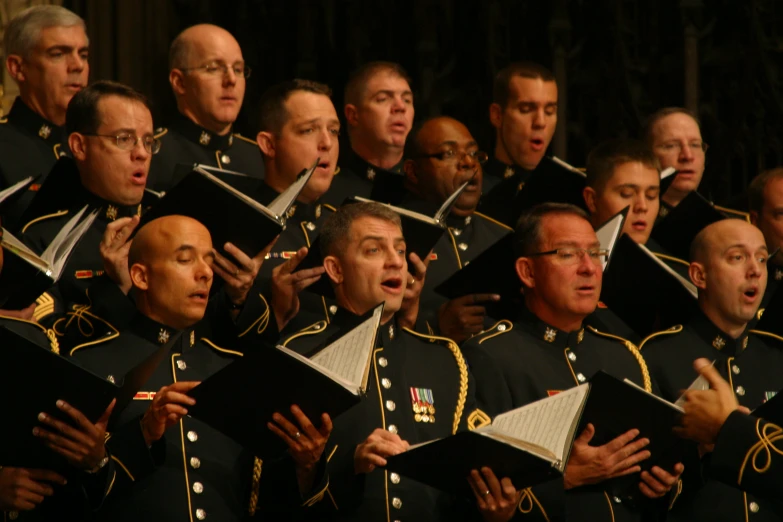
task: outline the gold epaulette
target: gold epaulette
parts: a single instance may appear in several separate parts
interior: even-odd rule
[[[776,340],[779,341],[783,342],[783,337],[773,333],[765,331],[754,329],[750,329],[747,333],[751,333],[765,337],[771,338]]]
[[[474,211],[474,215],[481,217],[481,218],[493,223],[496,225],[500,226],[500,227],[509,231],[513,231],[513,228],[486,215],[477,211]]]
[[[476,338],[481,337],[478,341],[479,345],[491,338],[510,332],[513,328],[513,323],[508,320],[501,320],[491,327],[490,328],[479,333],[475,336]]]
[[[683,329],[683,325],[675,325],[668,329],[652,333],[642,340],[639,346],[640,352],[644,347],[647,342],[659,336],[670,334],[680,333]]]
[[[254,145],[257,145],[256,141],[243,136],[242,135],[238,133],[234,133],[233,136],[238,139],[243,140]]]
[[[219,352],[237,356],[242,357],[244,354],[238,351],[228,349],[218,346],[206,338],[199,339],[205,344],[215,350]]]
[[[654,252],[652,253],[658,258],[665,261],[669,261],[684,265],[684,266],[689,267],[690,263],[682,259],[672,256],[660,253]]]
[[[295,339],[303,336],[314,335],[319,333],[325,330],[327,326],[327,322],[325,320],[321,320],[303,329],[287,338],[282,344],[283,346],[287,346],[289,342]]]
[[[32,220],[23,226],[21,230],[23,235],[26,232],[27,228],[36,223],[49,219],[63,216],[68,214],[70,212],[67,210],[61,210],[56,212],[38,217]]]
[[[599,336],[617,341],[623,344],[626,349],[633,355],[640,367],[645,390],[651,392],[652,390],[650,374],[646,364],[640,352],[639,348],[631,341],[616,335],[602,332],[591,326],[587,326],[586,329],[592,333]]]
[[[159,139],[163,136],[167,134],[168,130],[167,128],[158,128],[157,130],[156,128],[154,135],[153,134],[154,139]]]
[[[751,222],[750,218],[750,214],[748,212],[740,211],[716,205],[713,205],[715,209],[725,214],[728,214],[737,218],[745,220],[749,223]]]
[[[452,435],[457,432],[464,409],[468,391],[468,373],[467,366],[458,345],[452,339],[445,337],[427,335],[415,331],[405,326],[403,330],[415,337],[432,342],[437,342],[444,343],[451,352],[456,362],[460,375],[460,382],[458,400],[455,411],[452,429]]]

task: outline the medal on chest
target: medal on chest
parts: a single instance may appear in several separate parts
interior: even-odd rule
[[[434,396],[431,389],[410,387],[410,392],[415,422],[434,423],[435,421],[435,415]]]

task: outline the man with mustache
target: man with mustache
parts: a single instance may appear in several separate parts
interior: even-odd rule
[[[339,309],[328,325],[318,323],[291,336],[284,344],[305,355],[334,335],[349,328],[356,318],[383,302],[384,308],[373,357],[367,389],[368,397],[339,418],[328,449],[330,477],[329,491],[313,514],[313,520],[323,520],[327,512],[330,519],[364,521],[399,520],[473,520],[472,499],[456,500],[403,476],[382,469],[388,457],[407,450],[409,445],[450,435],[459,430],[478,425],[486,416],[475,409],[470,375],[457,345],[445,338],[419,334],[401,325],[398,315],[403,303],[407,276],[406,247],[399,216],[385,205],[369,202],[342,206],[324,224],[320,238],[325,270],[334,289]],[[479,511],[491,522],[500,512],[514,514],[518,493],[507,478],[501,480],[485,468],[480,475],[476,469],[470,481],[478,501]]]
[[[350,143],[350,147],[344,147],[339,169],[324,200],[335,207],[341,205],[346,198],[352,196],[370,197],[374,179],[380,170],[401,174],[405,143],[412,126],[414,115],[413,95],[408,74],[400,65],[392,62],[375,61],[363,65],[351,74],[346,84],[344,92],[344,111]]]
[[[6,118],[0,119],[0,189],[4,189],[28,176],[39,177],[26,193],[4,211],[4,227],[15,232],[22,214],[58,158],[69,153],[67,138],[64,128],[68,104],[73,96],[87,84],[89,73],[89,41],[86,34],[84,21],[74,13],[62,7],[53,5],[40,5],[23,10],[9,22],[4,33],[5,70],[19,87],[19,94]]]
[[[605,255],[586,214],[574,205],[545,203],[535,207],[521,217],[514,235],[515,270],[523,287],[524,306],[515,319],[502,321],[465,344],[462,350],[477,381],[477,401],[491,415],[496,415],[582,384],[601,369],[620,379],[629,379],[650,391],[652,387],[645,362],[632,342],[585,325],[585,319],[596,310],[602,283],[602,259]],[[590,445],[596,428],[589,425],[575,440],[563,478],[527,489],[520,505],[526,519],[611,521],[656,519],[669,505],[667,497],[683,470],[681,463],[669,471],[656,466],[641,474],[639,489],[649,501],[635,502],[611,496],[607,480],[641,471],[638,463],[650,457],[647,439],[638,439],[638,430],[631,430],[600,446]]]
[[[517,193],[544,156],[554,134],[557,122],[558,91],[554,75],[547,68],[532,62],[517,62],[507,66],[496,75],[493,87],[493,101],[489,109],[490,122],[495,129],[496,142],[494,154],[486,165],[481,211],[509,226],[515,226],[512,204]]]
[[[421,322],[425,321],[430,330],[460,343],[484,328],[485,309],[482,304],[489,301],[498,300],[499,296],[488,294],[468,295],[449,301],[433,292],[435,287],[475,258],[499,239],[510,232],[510,228],[477,211],[483,180],[482,164],[487,160],[487,154],[479,149],[478,144],[465,125],[449,117],[436,117],[422,123],[412,134],[404,167],[406,177],[405,186],[411,195],[400,205],[431,215],[463,183],[470,182],[454,205],[447,219],[448,230],[433,249],[427,277],[421,299]]]
[[[134,290],[136,308],[128,329],[73,348],[69,354],[92,372],[113,379],[126,373],[176,336],[178,340],[142,389],[121,414],[106,444],[116,468],[113,484],[97,514],[98,520],[115,521],[144,519],[174,521],[205,520],[238,521],[257,512],[269,520],[287,520],[293,511],[310,501],[326,484],[322,454],[332,426],[328,414],[312,422],[295,406],[290,407],[297,426],[276,415],[273,419],[289,449],[289,455],[261,461],[233,440],[199,420],[185,416],[196,400],[186,394],[202,381],[243,355],[222,347],[207,338],[195,339],[194,326],[205,316],[216,258],[209,231],[195,219],[174,215],[148,222],[134,238],[129,254],[130,276]]]
[[[244,60],[239,44],[229,32],[215,25],[199,24],[185,30],[172,41],[169,53],[169,80],[177,105],[178,114],[168,127],[155,130],[155,138],[161,140],[161,153],[155,156],[150,167],[150,188],[156,191],[167,191],[177,180],[172,177],[177,164],[191,165],[197,163],[239,172],[255,178],[262,178],[264,174],[263,161],[254,141],[235,132],[233,127],[243,102],[247,79],[252,71]]]
[[[691,251],[690,278],[699,291],[699,312],[684,325],[651,335],[641,343],[640,348],[649,365],[651,374],[660,387],[662,397],[674,402],[694,379],[693,360],[702,357],[709,358],[724,378],[728,379],[740,405],[753,410],[783,386],[783,351],[778,337],[761,331],[748,329],[748,323],[754,319],[766,287],[768,252],[762,233],[755,227],[739,219],[725,219],[705,227],[692,242]],[[763,519],[779,519],[781,513],[775,503],[754,497],[713,480],[704,481],[697,475],[683,477],[683,496],[670,513],[672,520],[705,521],[727,521],[744,520],[748,512]],[[690,466],[691,471],[697,471],[699,466]]]

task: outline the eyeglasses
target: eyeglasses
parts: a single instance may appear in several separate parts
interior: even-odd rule
[[[676,149],[677,151],[681,153],[686,145],[692,152],[706,152],[710,146],[708,144],[702,141],[693,141],[686,144],[683,142],[671,142],[662,144],[657,146],[656,148],[662,151],[667,153],[672,152]]]
[[[93,136],[113,139],[119,149],[127,151],[133,150],[140,141],[141,141],[145,150],[149,153],[156,154],[160,151],[161,145],[161,141],[155,138],[151,135],[147,135],[139,137],[133,134],[123,133],[112,135],[96,134],[84,134],[87,136]]]
[[[480,164],[484,164],[488,159],[488,153],[481,151],[458,151],[454,149],[447,149],[449,150],[431,154],[423,154],[416,157],[421,158],[435,158],[444,162],[455,162],[461,160],[466,155]]]
[[[251,68],[243,63],[239,62],[230,66],[222,62],[215,61],[201,66],[186,68],[181,68],[182,71],[203,70],[207,75],[214,76],[226,76],[231,69],[237,77],[249,78],[251,73]]]
[[[533,253],[525,257],[550,256],[548,255],[556,256],[555,258],[558,263],[564,265],[574,265],[578,263],[585,254],[594,264],[599,265],[605,261],[609,254],[609,250],[598,248],[583,249],[571,247],[565,247],[543,252]]]

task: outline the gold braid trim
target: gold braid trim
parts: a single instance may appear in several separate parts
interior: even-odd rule
[[[47,337],[49,339],[51,351],[58,354],[60,353],[59,344],[55,331],[46,328],[34,321],[14,317],[6,316],[2,316],[3,319],[6,320],[24,323],[31,325],[41,330]]]
[[[263,460],[255,456],[254,461],[251,488],[250,501],[248,511],[250,516],[254,516],[256,512],[258,503],[260,487],[260,480],[262,472]]]
[[[264,312],[260,315],[258,319],[251,324],[244,332],[240,333],[238,337],[242,337],[249,333],[256,326],[256,333],[261,334],[265,331],[269,323],[270,311],[268,303],[262,294],[258,293],[259,296],[263,302],[266,308]]]
[[[671,500],[669,505],[669,509],[670,511],[673,507],[676,501],[679,497],[682,491],[683,486],[682,484],[682,480],[678,479],[676,487],[676,492],[675,494]]]
[[[514,229],[503,223],[492,218],[491,217],[477,211],[474,211],[474,216],[478,216],[490,222],[491,222],[508,231],[513,231]]]
[[[467,420],[468,428],[471,431],[491,424],[491,417],[486,413],[479,409],[477,409],[470,413]]]
[[[611,522],[615,522],[614,512],[613,508],[612,503],[607,493],[604,490],[604,493],[606,500],[608,504],[609,510],[611,517]]]
[[[683,328],[682,325],[675,325],[668,329],[663,331],[655,332],[651,334],[644,339],[643,339],[638,348],[641,352],[647,342],[659,336],[670,334],[673,334],[681,332]]]
[[[513,322],[506,320],[501,320],[490,328],[484,332],[480,332],[477,336],[485,333],[489,334],[477,341],[479,345],[489,339],[503,334],[509,332],[513,329]],[[502,330],[498,327],[501,325],[505,325],[505,329]]]
[[[460,420],[462,416],[467,397],[468,389],[468,371],[467,366],[462,356],[460,349],[454,341],[446,337],[432,336],[428,336],[414,331],[407,327],[404,327],[403,330],[419,338],[426,339],[432,341],[440,341],[445,342],[447,346],[451,351],[456,361],[460,374],[460,386],[458,400],[454,416],[452,434],[456,434],[459,426]]]
[[[761,428],[762,419],[757,419],[756,426],[756,431],[760,441],[750,448],[746,454],[739,472],[738,479],[738,485],[741,485],[745,469],[749,461],[752,463],[753,470],[758,474],[762,474],[768,471],[772,465],[773,458],[772,451],[783,456],[783,450],[776,447],[774,443],[783,439],[783,428],[771,423],[767,423]],[[758,466],[758,459],[762,455],[767,459],[763,466]]]
[[[303,329],[284,340],[281,344],[286,347],[288,346],[288,343],[299,337],[308,335],[312,335],[320,333],[325,329],[327,325],[326,321],[319,321]]]
[[[770,332],[758,330],[756,329],[750,329],[747,333],[752,333],[758,335],[767,337],[775,339],[779,341],[783,342],[783,337],[780,336]]]
[[[517,510],[523,514],[528,514],[532,512],[533,508],[537,506],[545,520],[549,522],[549,518],[542,506],[532,491],[532,488],[528,488],[523,490],[519,501],[517,505]]]
[[[58,340],[55,331],[52,329],[47,329],[46,334],[48,338],[50,343],[51,351],[57,354],[60,354],[60,349]]]
[[[621,337],[599,331],[591,326],[586,327],[594,334],[607,338],[617,340],[623,343],[626,348],[636,359],[640,367],[643,380],[645,391],[652,392],[651,378],[646,364],[639,350],[632,342]]]

